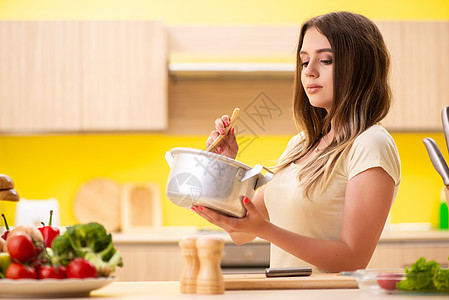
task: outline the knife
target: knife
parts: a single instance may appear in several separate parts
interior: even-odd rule
[[[433,165],[442,178],[445,185],[447,188],[449,185],[449,169],[446,163],[442,154],[434,140],[430,138],[424,138],[423,141],[425,145],[430,158]]]
[[[442,115],[443,131],[444,129],[445,138],[448,151],[449,153],[449,106],[447,106],[443,108]]]
[[[267,268],[265,269],[265,273],[266,277],[283,277],[302,276],[310,276],[312,273],[312,269],[309,267],[297,267],[295,268]]]

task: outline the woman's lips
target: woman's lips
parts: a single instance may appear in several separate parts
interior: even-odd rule
[[[319,92],[323,87],[315,84],[309,84],[306,89],[309,94],[311,94]]]

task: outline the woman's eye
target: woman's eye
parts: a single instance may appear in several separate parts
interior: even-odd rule
[[[302,62],[301,65],[303,67],[307,67],[309,62],[307,60],[306,62]]]
[[[328,65],[332,64],[332,60],[330,59],[328,60],[321,60],[322,63],[326,65]]]

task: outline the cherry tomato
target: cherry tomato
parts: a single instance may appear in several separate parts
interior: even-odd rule
[[[26,235],[17,235],[8,239],[7,244],[7,248],[9,253],[12,260],[22,263],[25,263],[36,258],[36,250],[30,237]]]
[[[379,286],[384,289],[387,290],[395,290],[398,282],[400,282],[403,276],[404,275],[391,273],[392,274],[379,274],[377,277],[377,281]]]
[[[75,259],[71,261],[68,265],[66,269],[67,278],[96,278],[98,275],[97,270],[94,265],[90,262],[82,258],[75,258]]]
[[[5,274],[6,278],[11,279],[37,279],[37,274],[34,268],[29,266],[27,266],[17,263],[13,263],[8,266],[8,267]]]
[[[40,279],[52,278],[53,279],[62,279],[66,278],[66,272],[65,267],[61,265],[59,266],[50,266],[46,265],[48,266],[43,266],[39,268],[39,272],[38,277]]]

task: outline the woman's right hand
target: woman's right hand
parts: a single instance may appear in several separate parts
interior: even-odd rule
[[[235,132],[234,128],[230,128],[228,135],[224,139],[220,145],[213,152],[229,157],[233,159],[237,156],[238,150],[238,145],[236,139]],[[215,127],[216,129],[212,131],[209,137],[206,142],[206,146],[209,147],[220,135],[224,134],[226,129],[229,125],[230,121],[230,117],[227,115],[223,115],[222,117],[215,120]]]

